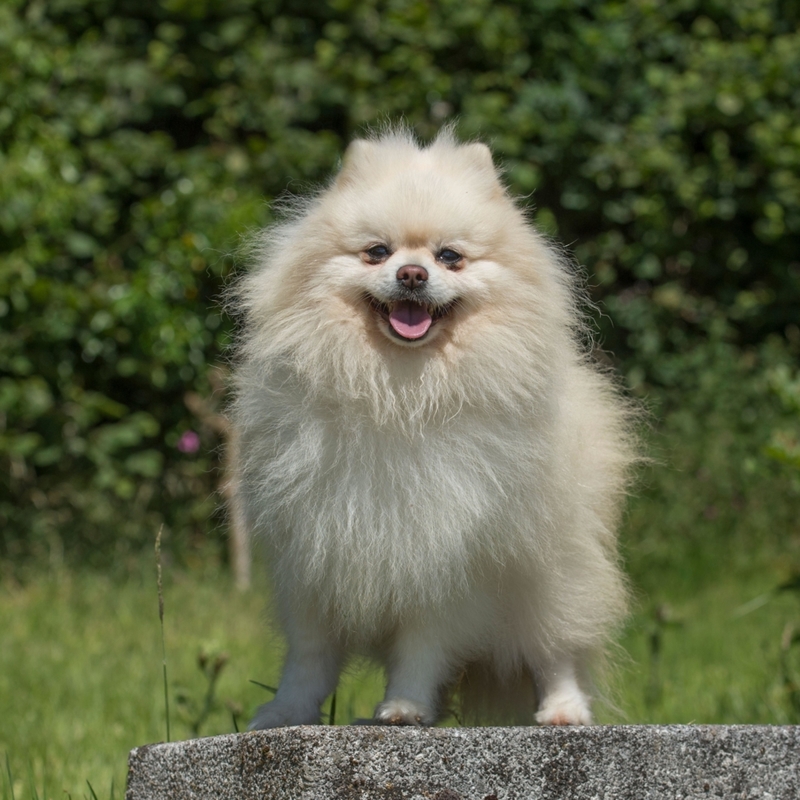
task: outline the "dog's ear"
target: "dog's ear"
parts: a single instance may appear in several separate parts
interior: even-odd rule
[[[484,170],[488,171],[496,175],[496,171],[491,152],[488,146],[479,142],[467,144],[460,147],[470,160],[483,171]]]
[[[506,190],[501,179],[501,171],[495,166],[491,151],[487,145],[477,142],[462,145],[459,149],[470,165],[486,184],[491,194],[499,198],[506,194]]]
[[[347,148],[343,157],[342,165],[341,169],[336,178],[335,183],[339,186],[345,186],[353,182],[362,165],[370,160],[371,155],[375,152],[376,144],[372,141],[365,139],[356,139],[351,142]]]

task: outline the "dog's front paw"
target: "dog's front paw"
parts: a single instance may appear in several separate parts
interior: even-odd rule
[[[385,701],[378,705],[375,711],[373,720],[376,724],[393,725],[428,726],[433,724],[435,720],[435,715],[430,709],[423,705],[409,700],[399,699],[394,699]]]
[[[248,727],[249,730],[256,730],[287,726],[319,723],[319,713],[318,709],[299,708],[289,704],[274,700],[259,707]]]
[[[589,725],[593,723],[588,700],[584,694],[578,690],[566,692],[564,691],[555,693],[545,698],[539,710],[535,716],[537,723],[544,725]]]

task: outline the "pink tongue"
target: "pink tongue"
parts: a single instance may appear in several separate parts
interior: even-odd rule
[[[432,323],[432,319],[425,306],[409,301],[400,301],[395,304],[389,316],[389,323],[397,334],[408,339],[418,339],[426,334]]]

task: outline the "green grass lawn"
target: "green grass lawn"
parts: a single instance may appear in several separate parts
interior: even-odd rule
[[[0,596],[0,754],[7,754],[9,773],[0,778],[0,797],[22,797],[93,797],[87,781],[99,798],[123,795],[127,753],[133,746],[166,739],[162,675],[162,659],[155,576],[143,571],[143,575],[120,582],[95,574],[43,575],[24,586],[4,587]],[[726,567],[693,592],[680,587],[660,598],[669,604],[670,622],[657,624],[651,599],[640,593],[638,609],[622,641],[616,695],[618,711],[599,711],[602,722],[670,722],[783,723],[795,721],[780,670],[781,638],[787,622],[800,620],[797,598],[787,592],[742,615],[741,606],[772,588],[777,577],[768,571],[743,576]],[[166,637],[171,707],[171,739],[190,738],[209,683],[197,661],[203,652],[208,666],[223,652],[228,656],[217,681],[213,710],[198,730],[202,736],[234,731],[269,694],[249,680],[274,685],[278,679],[282,644],[267,632],[262,595],[234,592],[226,575],[215,572],[165,572]],[[337,723],[368,715],[381,693],[381,677],[374,671],[355,668],[345,677],[337,695]],[[656,660],[651,647],[656,628],[660,649]]]
[[[633,616],[621,639],[616,677],[609,695],[617,707],[598,708],[599,722],[658,723],[800,723],[800,644],[789,645],[793,628],[800,632],[800,591],[775,589],[800,575],[800,537],[797,480],[767,469],[750,470],[732,440],[726,446],[727,427],[705,418],[697,430],[667,431],[661,462],[648,471],[631,506],[621,540],[634,594]],[[167,735],[162,676],[162,650],[154,556],[147,556],[135,571],[119,578],[84,570],[33,572],[20,582],[0,581],[0,793],[3,799],[123,797],[128,750],[137,745],[165,740]],[[266,590],[238,593],[220,567],[165,567],[163,578],[172,739],[232,732],[245,726],[254,708],[271,696],[251,680],[274,686],[278,680],[283,646],[267,627]],[[381,695],[382,677],[358,664],[346,674],[337,693],[336,724],[367,716]],[[209,716],[201,714],[209,684],[208,674],[224,655]]]
[[[155,567],[148,563],[140,575],[121,581],[93,573],[42,574],[20,586],[2,585],[0,592],[0,798],[93,797],[88,781],[100,799],[113,796],[123,796],[127,753],[135,745],[166,740],[161,647]],[[215,570],[187,572],[164,570],[165,629],[171,708],[171,739],[189,739],[202,709],[209,682],[198,663],[203,653],[209,668],[224,653],[227,659],[219,675],[212,712],[199,728],[200,735],[234,732],[236,724],[243,730],[255,706],[269,699],[269,693],[249,681],[277,684],[283,644],[268,629],[264,593],[234,591],[227,575]],[[346,675],[337,697],[339,721],[369,715],[381,692],[380,675],[361,672]],[[15,790],[12,796],[8,770]]]

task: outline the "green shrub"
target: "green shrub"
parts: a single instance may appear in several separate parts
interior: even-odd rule
[[[402,116],[425,138],[456,117],[462,135],[490,140],[514,190],[530,197],[539,225],[575,248],[606,314],[598,320],[605,346],[616,353],[634,389],[672,392],[693,408],[682,388],[695,358],[711,358],[718,348],[756,348],[772,334],[798,347],[797,307],[800,300],[800,129],[797,125],[800,76],[800,12],[795,4],[778,0],[651,2],[567,0],[442,0],[332,0],[328,3],[242,0],[166,0],[145,4],[122,0],[8,1],[0,7],[0,371],[0,552],[14,556],[40,551],[108,561],[138,548],[162,521],[175,548],[206,539],[215,507],[220,426],[212,419],[224,383],[209,368],[221,360],[231,326],[216,301],[242,234],[271,219],[266,201],[329,176],[346,141],[365,127]],[[177,448],[192,431],[201,437],[195,454]],[[203,415],[186,395],[209,399]]]

